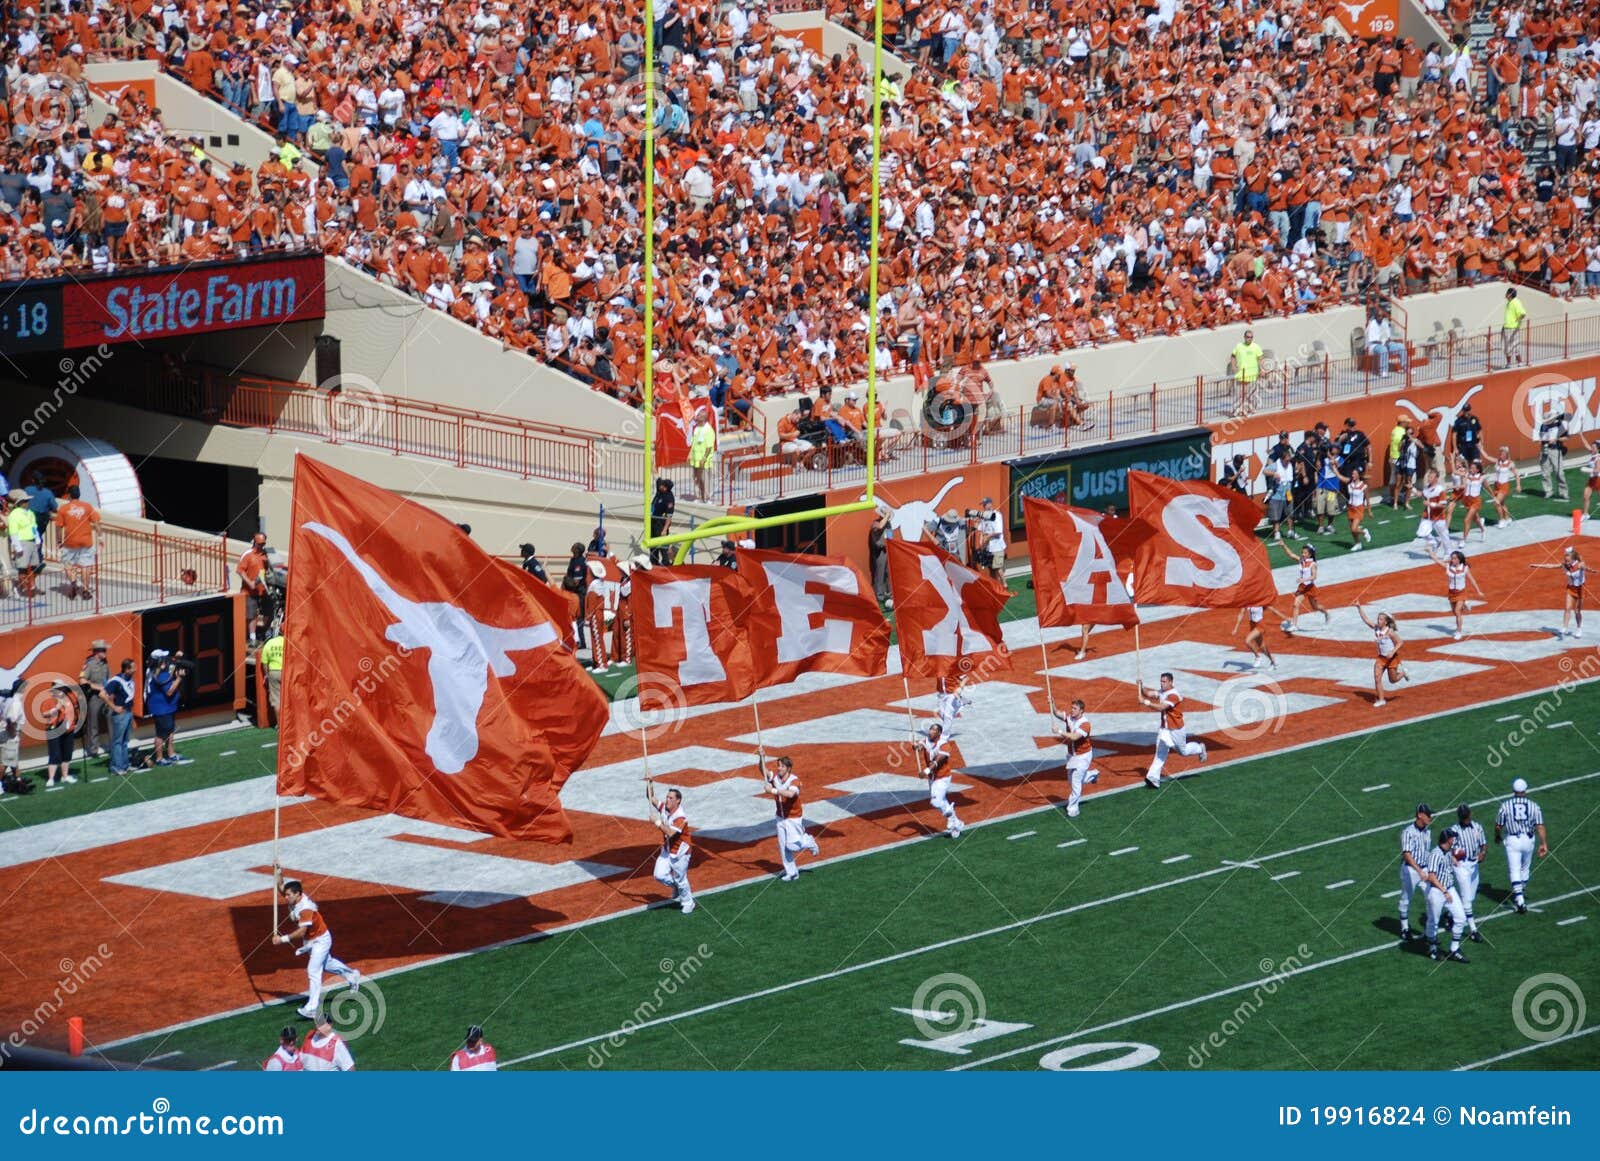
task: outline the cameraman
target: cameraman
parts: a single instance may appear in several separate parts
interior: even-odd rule
[[[1540,470],[1544,495],[1547,499],[1552,498],[1567,502],[1569,498],[1568,486],[1564,470],[1565,440],[1568,433],[1569,417],[1564,406],[1554,414],[1542,421],[1538,430],[1541,447],[1540,452]],[[1552,473],[1555,483],[1552,491]]]
[[[154,729],[153,761],[156,766],[170,766],[181,760],[181,756],[175,751],[172,740],[175,729],[175,716],[179,703],[185,669],[181,664],[181,653],[176,657],[162,648],[151,652],[145,679],[147,713],[152,718]]]

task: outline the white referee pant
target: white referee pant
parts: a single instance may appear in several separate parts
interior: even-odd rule
[[[1530,876],[1535,846],[1535,838],[1531,835],[1506,835],[1503,840],[1508,866],[1508,872],[1514,899],[1518,904],[1523,902],[1524,888]]]
[[[1083,788],[1091,772],[1092,760],[1092,752],[1070,757],[1067,763],[1070,781],[1070,789],[1066,814],[1070,817],[1078,817]]]
[[[1158,731],[1155,755],[1146,777],[1147,781],[1157,781],[1161,777],[1168,755],[1174,752],[1186,757],[1197,757],[1202,753],[1204,748],[1201,743],[1188,741],[1186,735],[1186,729],[1168,729],[1164,728]]]
[[[963,827],[948,797],[952,778],[948,775],[930,779],[929,784],[930,804],[945,817],[947,831],[958,831]]]
[[[308,945],[308,998],[306,1004],[307,1010],[318,1011],[323,988],[323,980],[326,973],[337,974],[353,985],[358,976],[355,970],[331,953],[332,937],[330,932],[311,941]]]
[[[1430,885],[1426,890],[1427,914],[1425,937],[1432,944],[1437,938],[1440,915],[1447,908],[1452,916],[1451,950],[1458,948],[1462,934],[1466,926],[1466,918],[1459,890],[1453,890],[1447,897],[1446,893]]]
[[[1469,929],[1475,931],[1477,926],[1474,914],[1474,905],[1476,896],[1479,890],[1481,875],[1481,865],[1476,859],[1469,859],[1457,865],[1455,873],[1456,881],[1455,893],[1459,896]]]
[[[690,851],[686,850],[679,854],[660,853],[655,862],[653,875],[656,880],[673,888],[675,897],[680,903],[692,900],[692,892],[687,878],[687,874],[690,858]]]
[[[820,856],[820,849],[814,838],[805,831],[803,819],[795,818],[777,819],[776,832],[783,868],[784,878],[791,879],[798,876],[799,870],[794,858],[795,853],[804,850],[808,851],[814,856]]]
[[[1415,891],[1424,884],[1422,874],[1403,861],[1400,866],[1400,892],[1398,902],[1398,912],[1402,928],[1407,927],[1412,899]]]

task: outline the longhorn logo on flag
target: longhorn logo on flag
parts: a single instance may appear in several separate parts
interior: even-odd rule
[[[1024,496],[1024,515],[1029,535],[1040,624],[1049,627],[1080,625],[1110,625],[1131,626],[1138,623],[1137,611],[1118,572],[1116,561],[1101,529],[1101,514]]]
[[[279,755],[279,791],[464,827],[505,837],[559,842],[571,836],[557,793],[569,774],[587,758],[610,716],[606,699],[563,645],[567,607],[563,597],[512,565],[489,556],[439,514],[303,456],[296,463]]]
[[[893,596],[903,668],[909,676],[948,677],[971,672],[983,658],[1008,666],[1009,658],[997,617],[1010,596],[1009,589],[935,546],[895,539],[887,541],[889,577]]]
[[[1130,504],[1135,522],[1141,526],[1142,539],[1134,551],[1135,597],[1139,603],[1218,608],[1271,605],[1277,594],[1265,546],[1254,534],[1261,515],[1253,500],[1207,481],[1176,481],[1143,472],[1128,472]]]

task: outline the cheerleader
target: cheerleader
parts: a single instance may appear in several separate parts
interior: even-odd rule
[[[1584,563],[1575,547],[1566,547],[1561,562],[1534,564],[1529,567],[1538,569],[1561,568],[1565,575],[1565,600],[1562,630],[1563,635],[1569,634],[1575,638],[1582,638],[1582,616],[1584,585],[1586,571]]]
[[[1276,663],[1265,640],[1264,627],[1265,613],[1269,611],[1279,618],[1283,618],[1283,614],[1274,606],[1250,606],[1239,611],[1233,630],[1236,634],[1247,615],[1249,619],[1249,630],[1243,639],[1243,644],[1252,653],[1254,668],[1260,668],[1264,660],[1270,668],[1276,669]]]
[[[1486,527],[1481,512],[1484,477],[1481,465],[1475,461],[1465,465],[1465,473],[1458,476],[1457,501],[1462,507],[1465,514],[1463,520],[1462,541],[1465,542],[1475,521],[1480,531],[1480,539],[1486,539]]]
[[[1361,527],[1369,512],[1368,491],[1363,470],[1353,470],[1348,476],[1339,476],[1346,486],[1346,516],[1353,543],[1352,551],[1360,551],[1371,539],[1370,531]]]
[[[1497,512],[1497,526],[1513,523],[1505,502],[1514,485],[1517,495],[1522,495],[1521,481],[1510,453],[1509,446],[1501,445],[1494,467],[1492,498]]]
[[[1447,582],[1447,596],[1455,621],[1454,640],[1463,640],[1463,619],[1466,606],[1466,586],[1470,583],[1474,591],[1482,598],[1483,593],[1469,567],[1464,553],[1460,549],[1452,550],[1447,558],[1440,557],[1429,545],[1429,556],[1445,569]]]
[[[1377,652],[1374,664],[1374,687],[1375,693],[1374,708],[1381,708],[1387,703],[1383,695],[1383,679],[1387,677],[1391,686],[1410,679],[1404,670],[1402,662],[1403,642],[1399,635],[1396,621],[1390,614],[1380,612],[1375,620],[1368,618],[1363,608],[1357,603],[1356,608],[1364,623],[1373,630]]]
[[[1298,555],[1293,550],[1280,542],[1276,542],[1299,566],[1298,580],[1291,617],[1283,623],[1285,631],[1299,631],[1298,619],[1303,605],[1308,604],[1313,611],[1323,614],[1325,625],[1331,619],[1326,609],[1321,606],[1316,592],[1318,565],[1316,551],[1312,545],[1303,546]]]

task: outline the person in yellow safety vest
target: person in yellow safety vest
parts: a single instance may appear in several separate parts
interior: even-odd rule
[[[284,658],[285,641],[281,631],[276,633],[261,645],[257,657],[257,663],[264,667],[269,705],[274,713],[278,712],[281,689],[281,683]]]
[[[1502,338],[1503,352],[1508,369],[1517,362],[1523,361],[1518,351],[1528,313],[1518,297],[1518,293],[1515,287],[1509,287],[1505,293],[1505,304],[1502,328]]]
[[[902,99],[902,90],[900,85],[891,79],[889,75],[885,74],[880,78],[878,90],[880,101],[884,104],[898,104]]]
[[[17,589],[22,596],[31,598],[34,594],[36,578],[42,564],[41,546],[37,521],[35,515],[28,505],[29,497],[25,490],[18,488],[7,494],[12,506],[6,517],[9,549],[13,556],[18,576]]]
[[[696,499],[703,502],[709,498],[709,473],[715,457],[717,441],[716,432],[707,409],[703,408],[697,413],[688,453],[690,465],[693,471]]]

